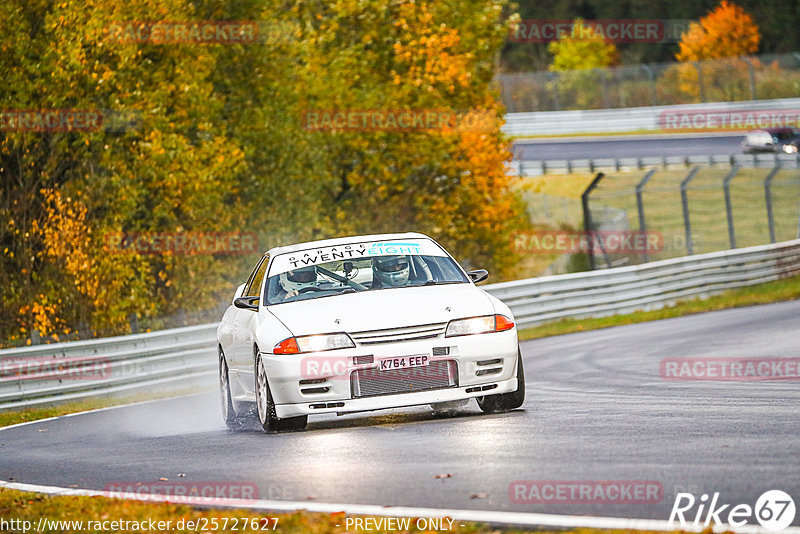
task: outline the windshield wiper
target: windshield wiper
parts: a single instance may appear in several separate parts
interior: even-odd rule
[[[434,280],[431,280],[427,281],[423,284],[424,286],[439,285],[456,284],[461,283],[465,283],[462,281],[444,281],[438,282]]]
[[[342,288],[337,292],[329,296],[333,296],[348,293],[355,293],[356,291],[354,288],[350,287],[346,287]]]

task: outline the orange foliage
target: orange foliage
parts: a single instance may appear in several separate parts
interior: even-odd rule
[[[679,45],[680,49],[676,56],[679,61],[694,61],[726,57],[739,56],[755,53],[758,49],[760,38],[759,29],[749,14],[742,8],[725,0],[722,0],[719,6],[697,23],[692,23],[688,31],[682,35],[682,39]]]

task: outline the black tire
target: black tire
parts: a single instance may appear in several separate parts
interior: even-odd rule
[[[479,408],[485,413],[494,413],[507,411],[519,408],[524,403],[525,395],[525,381],[523,364],[520,351],[518,349],[517,374],[517,389],[512,392],[501,394],[476,397]]]
[[[247,428],[247,415],[244,410],[234,404],[231,393],[228,366],[221,348],[219,350],[219,374],[220,396],[223,421],[230,430],[235,431],[243,430]]]
[[[296,431],[300,431],[305,429],[307,425],[307,415],[280,419],[276,417],[274,401],[273,401],[265,369],[262,360],[261,356],[257,351],[255,365],[255,380],[256,402],[257,413],[259,422],[264,431],[269,432]]]

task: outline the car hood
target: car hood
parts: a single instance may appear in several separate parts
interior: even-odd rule
[[[366,291],[269,306],[268,311],[277,317],[296,336],[309,334],[339,332],[357,332],[446,322],[452,319],[493,314],[494,307],[490,299],[483,291],[468,283],[460,284]]]

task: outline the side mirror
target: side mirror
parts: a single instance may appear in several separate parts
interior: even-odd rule
[[[478,283],[483,281],[487,279],[489,275],[488,271],[483,269],[477,269],[479,270],[474,270],[467,273],[473,283]]]
[[[238,298],[242,296],[244,291],[244,288],[246,284],[241,284],[236,290],[232,300],[232,303]]]
[[[256,311],[258,310],[259,296],[247,296],[245,297],[238,297],[233,300],[233,305],[238,308],[243,309]]]

